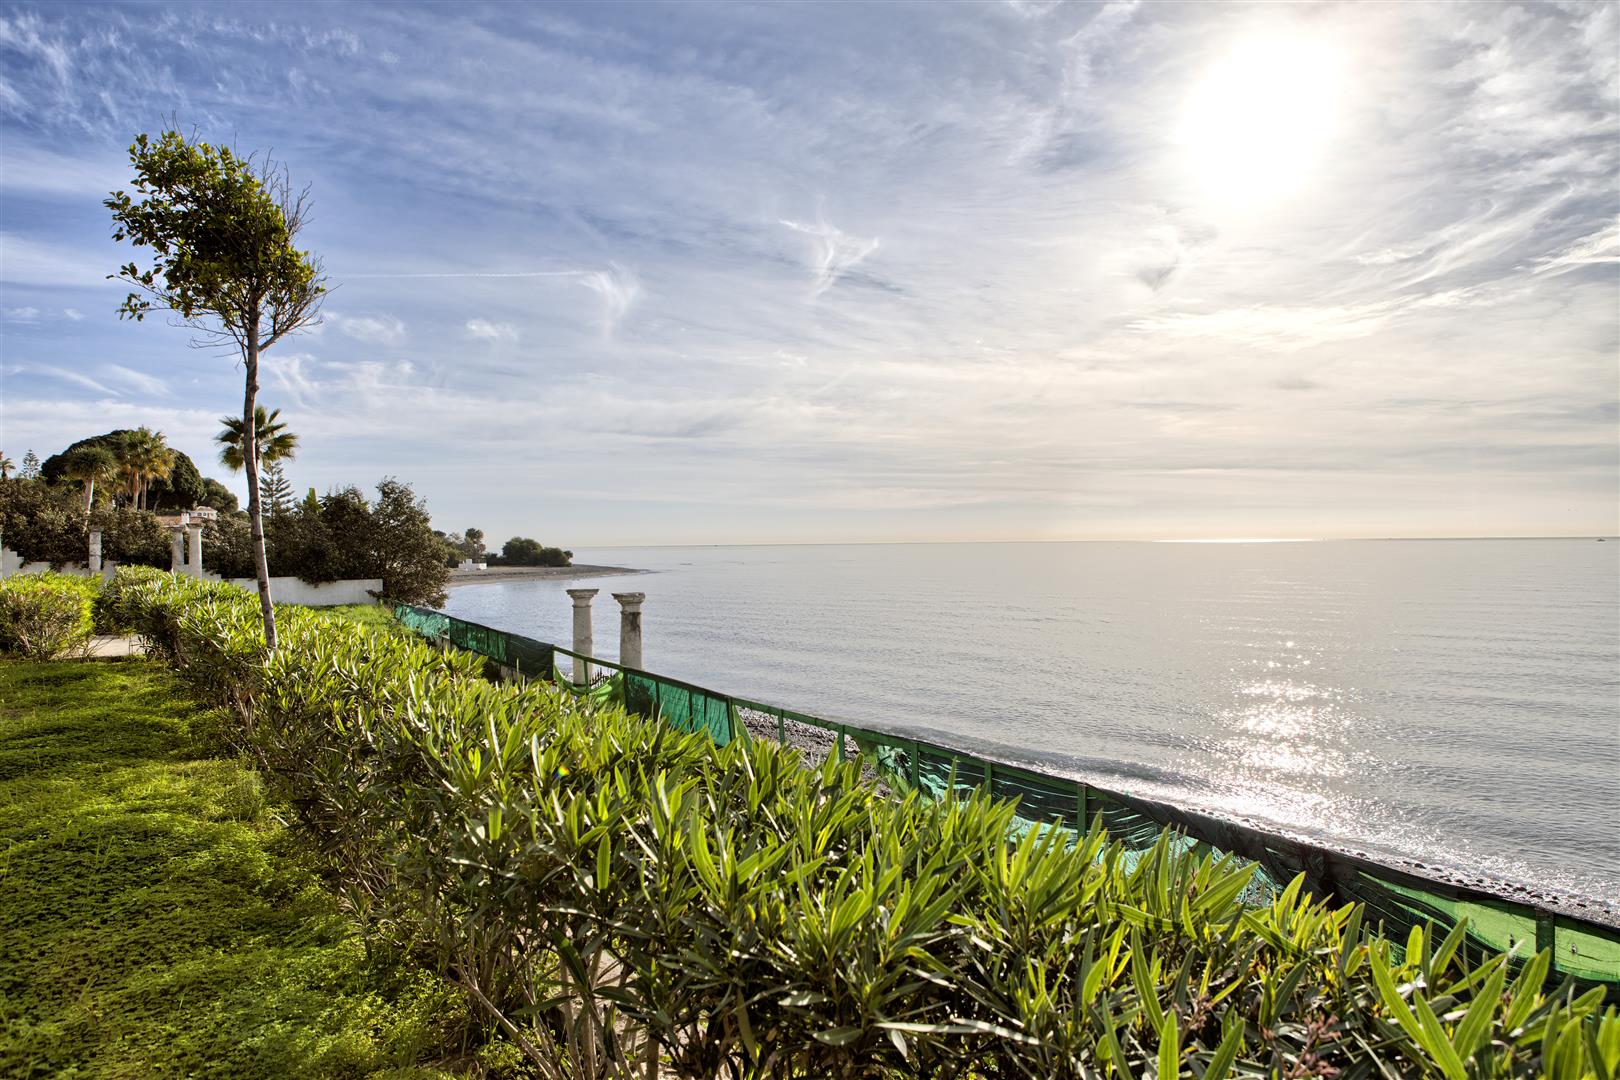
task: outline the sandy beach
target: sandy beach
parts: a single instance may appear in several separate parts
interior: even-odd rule
[[[570,579],[642,574],[650,571],[626,567],[577,564],[565,567],[492,566],[485,570],[451,570],[448,584],[451,588],[467,585],[524,580],[566,580]]]

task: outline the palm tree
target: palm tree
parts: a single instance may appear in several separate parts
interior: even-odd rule
[[[168,478],[175,464],[176,452],[168,446],[162,433],[142,427],[125,434],[119,449],[119,454],[124,473],[129,485],[132,502],[139,508],[145,509],[147,489],[151,480]]]
[[[104,447],[92,445],[82,447],[69,453],[64,462],[63,475],[66,479],[83,483],[85,498],[85,514],[87,523],[93,505],[96,485],[110,483],[119,476],[120,467],[112,452]]]
[[[271,410],[267,414],[265,408],[261,405],[255,407],[255,439],[260,464],[292,459],[296,452],[298,436],[286,430],[286,424],[279,421],[279,409]],[[243,418],[227,416],[220,419],[224,428],[216,437],[215,442],[221,446],[220,461],[233,471],[239,471],[244,468],[243,439]]]
[[[10,458],[5,455],[3,451],[0,451],[0,480],[4,480],[9,479],[11,471],[14,467],[14,464]]]

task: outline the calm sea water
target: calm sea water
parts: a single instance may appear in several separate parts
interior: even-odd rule
[[[579,552],[578,561],[640,567],[654,574],[568,582],[491,583],[454,589],[447,610],[464,618],[568,645],[572,626],[566,587],[601,586],[595,609],[597,656],[616,657],[618,608],[609,591],[645,591],[646,668],[726,692],[877,727],[947,734],[956,745],[1010,747],[1015,757],[1098,783],[1215,810],[1358,849],[1435,863],[1613,903],[1620,885],[1620,542],[1536,540],[1195,544],[1096,543],[624,548]]]

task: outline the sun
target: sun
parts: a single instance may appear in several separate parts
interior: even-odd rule
[[[1335,132],[1340,106],[1343,58],[1339,49],[1322,38],[1300,33],[1272,33],[1247,37],[1218,58],[1193,86],[1176,133],[1195,186],[1212,202],[1242,206],[1289,196],[1301,190],[1318,169]]]

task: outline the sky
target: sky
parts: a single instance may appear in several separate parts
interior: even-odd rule
[[[280,159],[314,199],[303,243],[322,258],[332,286],[320,326],[267,352],[262,397],[302,439],[288,474],[297,491],[404,478],[426,499],[437,526],[572,547],[688,543],[1614,534],[1620,526],[1620,8],[1613,4],[1012,4],[0,5],[0,448],[15,461],[115,427],[151,426],[240,493],[208,447],[222,416],[241,407],[241,365],[160,318],[120,323],[111,272],[135,253],[115,243],[103,197],[129,182],[128,144],[169,124]]]

